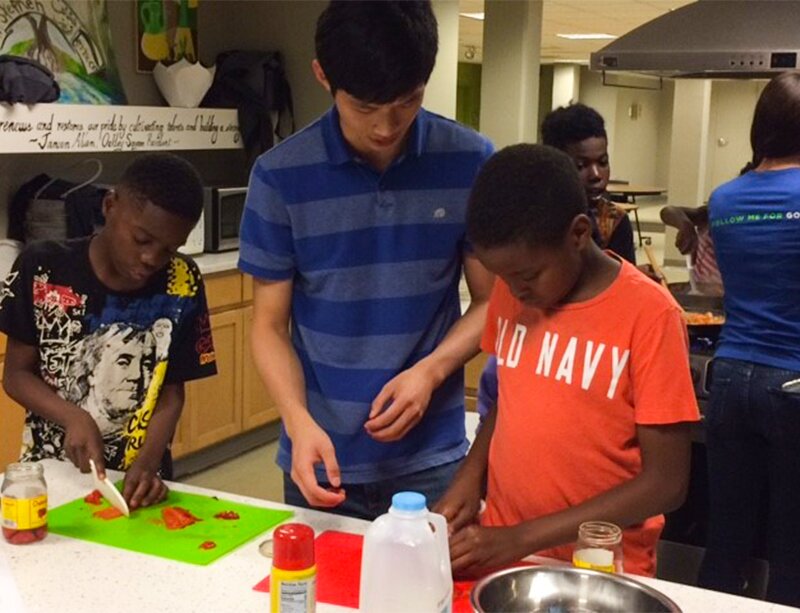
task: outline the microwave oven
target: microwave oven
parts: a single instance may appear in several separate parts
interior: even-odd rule
[[[205,238],[204,243],[204,252],[215,253],[239,249],[239,231],[247,191],[247,187],[205,187],[204,192],[204,200],[203,221]]]

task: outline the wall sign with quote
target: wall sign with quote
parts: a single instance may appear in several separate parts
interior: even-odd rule
[[[30,58],[47,67],[53,74],[61,90],[60,103],[83,104],[124,104],[126,100],[114,59],[106,0],[0,0],[0,53]]]
[[[138,39],[137,50],[137,72],[152,72],[156,63],[161,62],[168,65],[184,59],[190,63],[196,62],[198,58],[197,10],[199,0],[135,0]]]
[[[112,106],[102,107],[79,105],[52,104],[18,105],[0,105],[0,154],[15,153],[77,153],[164,150],[231,149],[242,148],[236,109],[179,109],[166,107]]]

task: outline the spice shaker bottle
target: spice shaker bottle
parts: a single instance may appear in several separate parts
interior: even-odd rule
[[[313,613],[316,609],[316,584],[317,568],[315,563],[314,532],[310,526],[299,523],[288,523],[277,527],[273,534],[273,562],[270,580],[271,613]]]

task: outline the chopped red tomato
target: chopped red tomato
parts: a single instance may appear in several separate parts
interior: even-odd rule
[[[216,548],[217,544],[213,541],[205,541],[199,545],[199,548],[206,550],[210,550],[211,549]]]
[[[201,520],[193,515],[190,511],[180,507],[165,507],[162,511],[162,515],[166,528],[170,530],[182,529],[195,523]]]
[[[240,518],[239,514],[234,511],[223,511],[213,516],[218,519],[225,520],[236,520]]]
[[[91,493],[84,497],[84,501],[89,504],[94,505],[100,505],[102,501],[102,495],[99,490],[95,489]]]
[[[93,516],[103,520],[111,520],[116,519],[123,516],[123,513],[118,509],[112,506],[110,506],[93,513]]]

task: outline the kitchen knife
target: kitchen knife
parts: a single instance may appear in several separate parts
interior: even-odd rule
[[[93,459],[89,459],[95,489],[99,490],[102,495],[110,504],[121,512],[128,518],[131,513],[124,498],[119,491],[107,477],[101,480],[98,475],[97,469]]]

